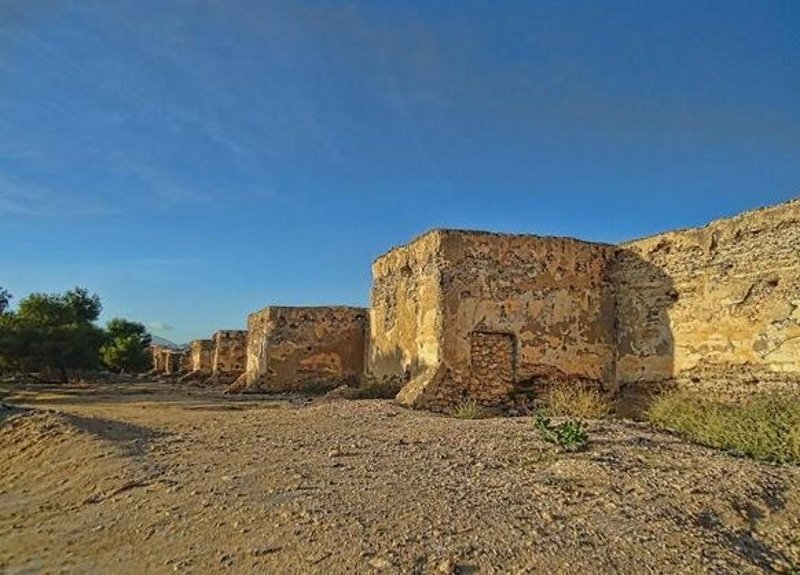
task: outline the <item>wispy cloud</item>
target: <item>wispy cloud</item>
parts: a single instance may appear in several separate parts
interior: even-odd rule
[[[68,190],[57,190],[47,186],[27,182],[12,178],[0,173],[0,214],[16,216],[43,217],[68,216],[93,217],[110,215],[116,212],[114,207],[100,199]]]
[[[174,328],[172,325],[162,321],[154,321],[149,323],[147,327],[155,331],[159,331],[163,332],[170,331]]]

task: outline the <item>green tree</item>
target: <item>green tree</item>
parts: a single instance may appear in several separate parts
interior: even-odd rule
[[[0,286],[0,315],[2,315],[10,305],[10,301],[13,297],[10,292]]]
[[[68,370],[93,368],[99,366],[99,350],[105,340],[105,332],[94,324],[102,308],[99,297],[88,293],[85,288],[76,288],[61,294],[33,293],[21,300],[15,312],[5,313],[0,317],[0,367],[22,371],[42,371],[52,369],[58,371],[63,381],[67,379]]]
[[[101,347],[100,351],[103,362],[109,369],[123,373],[144,371],[150,367],[151,359],[148,349],[151,342],[151,336],[141,323],[133,322],[120,318],[113,318],[107,325],[106,332],[107,336],[106,343]]]

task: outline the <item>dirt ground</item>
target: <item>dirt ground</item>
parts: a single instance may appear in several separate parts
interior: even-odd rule
[[[590,423],[591,445],[584,453],[562,454],[538,440],[530,418],[458,420],[435,414],[405,410],[388,401],[304,400],[223,397],[217,392],[139,383],[96,387],[0,387],[3,402],[26,409],[0,408],[0,573],[11,573],[702,573],[791,572],[800,565],[800,468],[768,466],[693,445],[639,423],[598,421]]]

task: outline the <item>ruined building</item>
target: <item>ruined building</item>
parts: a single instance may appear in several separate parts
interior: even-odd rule
[[[195,373],[206,374],[210,374],[213,370],[214,349],[215,351],[214,341],[210,339],[201,339],[190,342],[189,347],[190,358],[189,365],[189,370]]]
[[[401,378],[407,382],[397,398],[409,406],[440,409],[469,397],[488,405],[505,403],[511,396],[552,385],[594,385],[610,392],[635,393],[663,383],[695,385],[737,393],[775,385],[800,387],[800,200],[715,222],[704,228],[672,232],[618,246],[590,243],[572,239],[448,230],[433,230],[377,259],[373,266],[368,371],[377,378]]]
[[[357,384],[364,370],[364,360],[368,319],[368,313],[366,309],[346,307],[268,307],[250,315],[248,319],[247,370],[245,378],[236,383],[237,388],[253,391],[290,391],[330,389],[342,384]]]
[[[154,344],[149,347],[152,359],[152,371],[162,373],[165,371],[165,357],[164,352],[165,348],[162,346]]]
[[[214,333],[212,337],[213,345],[213,354],[211,362],[211,370],[216,380],[223,383],[230,383],[244,373],[246,367],[247,331],[241,330],[221,330]]]
[[[162,348],[162,357],[163,373],[170,375],[176,375],[187,370],[189,363],[189,354],[187,351],[174,349],[164,347],[166,348]]]
[[[542,381],[592,383],[612,379],[615,359],[614,326],[614,296],[607,270],[614,260],[615,247],[569,239],[463,231],[434,230],[378,259],[373,266],[370,369],[377,378],[405,376],[409,381],[398,397],[403,404],[440,409],[468,397],[486,404],[504,403],[516,387],[524,388]]]

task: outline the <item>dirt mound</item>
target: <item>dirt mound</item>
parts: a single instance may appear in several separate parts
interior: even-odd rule
[[[140,434],[134,427],[126,424],[44,410],[25,409],[3,406],[0,410],[0,460],[5,462],[7,471],[0,476],[0,489],[5,493],[22,492],[30,496],[40,495],[52,507],[69,507],[111,491],[135,475],[138,466],[131,456]],[[14,511],[13,501],[6,501],[2,506],[4,511]]]

